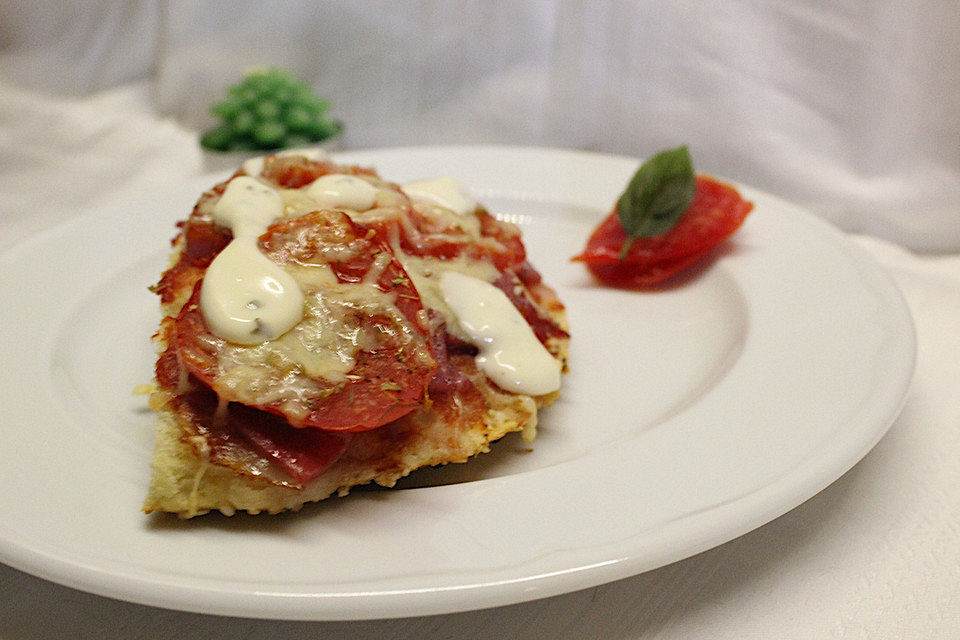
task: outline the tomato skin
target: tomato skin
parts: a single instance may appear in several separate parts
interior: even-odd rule
[[[635,239],[622,260],[620,254],[627,236],[618,218],[616,207],[593,232],[584,251],[573,259],[587,264],[597,278],[610,285],[625,288],[647,288],[661,283],[703,259],[709,252],[736,231],[753,208],[753,204],[743,199],[735,188],[707,176],[697,176],[694,200],[675,226],[663,234]]]

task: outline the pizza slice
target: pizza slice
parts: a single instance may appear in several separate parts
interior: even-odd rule
[[[533,440],[538,409],[557,398],[569,340],[563,304],[527,260],[518,228],[491,216],[458,184],[446,178],[399,185],[381,179],[374,171],[293,153],[248,162],[228,180],[204,193],[174,238],[171,263],[154,289],[161,299],[162,321],[154,338],[158,355],[151,405],[159,417],[150,486],[144,509],[190,517],[213,510],[278,513],[372,482],[388,488],[419,467],[465,462],[511,431]]]

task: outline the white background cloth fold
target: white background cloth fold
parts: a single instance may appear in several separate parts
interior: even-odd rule
[[[581,148],[643,157],[668,146],[689,143],[699,170],[724,176],[770,191],[813,210],[847,230],[876,235],[920,251],[960,251],[960,13],[952,0],[798,0],[786,3],[751,0],[713,0],[695,3],[599,0],[542,0],[520,3],[475,3],[462,0],[427,0],[399,3],[382,0],[307,1],[87,2],[80,11],[51,0],[28,3],[0,2],[0,80],[41,91],[82,95],[136,80],[149,80],[159,109],[190,129],[211,125],[208,106],[249,67],[276,65],[297,73],[333,102],[333,114],[346,123],[349,148],[469,142],[524,144]]]

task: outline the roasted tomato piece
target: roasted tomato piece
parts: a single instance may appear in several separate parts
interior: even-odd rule
[[[236,345],[212,334],[205,325],[199,303],[202,280],[195,288],[192,296],[175,321],[174,343],[186,369],[223,398],[282,416],[294,427],[313,427],[334,431],[359,431],[375,428],[399,418],[419,406],[435,369],[425,312],[416,289],[389,247],[374,233],[357,225],[345,213],[334,211],[319,211],[274,223],[259,240],[260,247],[271,260],[285,266],[305,293],[304,319],[280,338],[255,345]]]
[[[752,203],[743,199],[735,188],[705,176],[697,176],[694,201],[673,228],[661,235],[634,239],[626,256],[621,259],[620,254],[627,237],[619,221],[616,209],[598,226],[589,239],[585,250],[573,259],[584,262],[600,280],[615,287],[642,288],[659,284],[705,257],[710,251],[737,230],[753,207]]]

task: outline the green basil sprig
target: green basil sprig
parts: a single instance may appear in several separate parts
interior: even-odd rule
[[[663,234],[670,230],[690,206],[695,194],[695,177],[686,145],[658,153],[642,164],[628,184],[617,204],[619,222],[627,234],[627,240],[619,253],[622,260],[626,255],[636,238]]]

